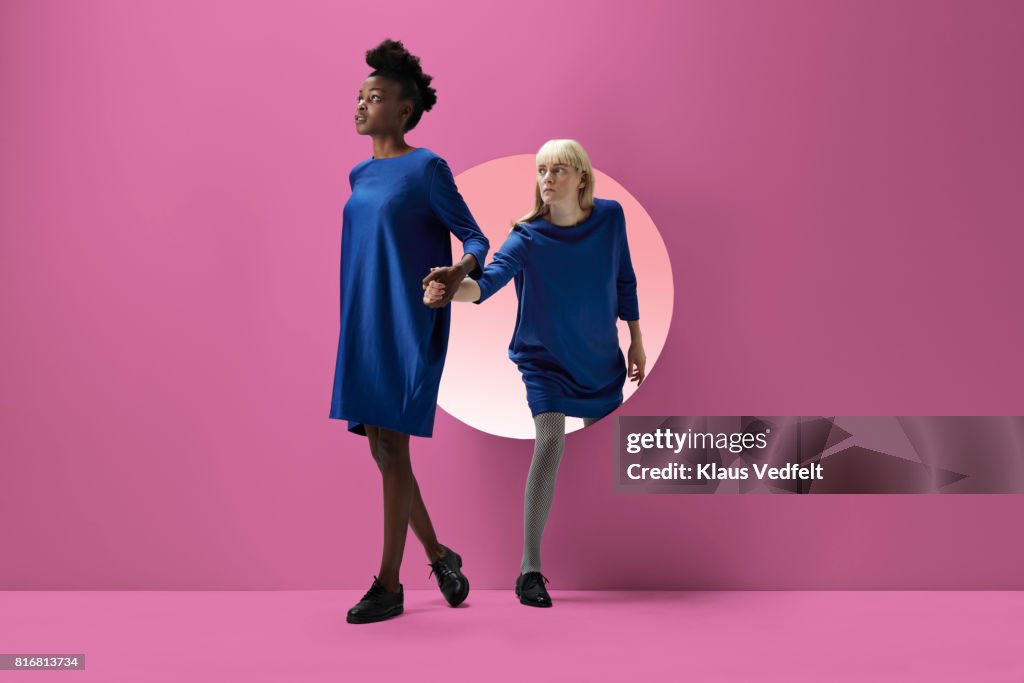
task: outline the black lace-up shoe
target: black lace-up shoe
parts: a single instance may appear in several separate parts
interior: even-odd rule
[[[347,612],[347,622],[355,624],[378,622],[399,615],[403,612],[404,598],[403,589],[400,584],[398,592],[390,592],[380,585],[375,575],[373,584],[360,601]]]
[[[428,565],[432,568],[430,576],[435,576],[440,590],[451,607],[456,607],[464,601],[469,593],[470,587],[468,579],[461,572],[462,561],[460,556],[452,550],[444,545],[440,546],[447,552],[435,562]]]
[[[544,584],[549,583],[548,579],[539,572],[528,572],[520,575],[517,579],[515,590],[516,594],[519,598],[521,604],[536,607],[552,607],[552,602],[550,596],[546,590]]]

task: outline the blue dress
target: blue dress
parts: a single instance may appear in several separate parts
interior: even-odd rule
[[[330,418],[348,420],[348,430],[366,436],[365,424],[422,437],[432,436],[438,390],[447,351],[451,306],[435,310],[423,304],[422,280],[432,267],[452,265],[450,230],[463,242],[465,252],[474,255],[479,268],[485,261],[489,245],[460,194],[446,161],[423,146],[398,157],[364,160],[350,171],[351,195],[344,207],[340,275],[340,328]]]
[[[625,360],[618,342],[617,317],[627,321],[639,320],[636,279],[629,253],[623,209],[617,201],[595,198],[591,215],[578,226],[558,227],[542,218],[516,225],[478,281],[481,291],[480,304],[514,278],[519,307],[508,354],[522,374],[532,415],[558,411],[570,416],[596,418],[605,416],[623,402],[622,389],[627,375]]]

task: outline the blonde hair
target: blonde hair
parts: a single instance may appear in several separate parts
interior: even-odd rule
[[[582,175],[585,185],[577,191],[580,208],[586,211],[591,209],[593,205],[594,189],[594,176],[588,155],[582,147],[576,140],[566,139],[552,139],[543,144],[536,156],[536,165],[564,164],[573,168]],[[518,223],[527,223],[539,217],[548,215],[549,207],[544,204],[539,185],[536,181],[534,185],[535,195],[535,204],[533,210],[512,223],[512,228]]]

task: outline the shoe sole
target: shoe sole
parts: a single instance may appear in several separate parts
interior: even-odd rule
[[[524,599],[520,596],[519,601],[522,605],[533,607],[542,608],[548,608],[552,607],[552,603],[548,603],[544,604],[531,602]]]
[[[398,607],[392,608],[385,614],[371,617],[366,617],[358,616],[354,617],[350,615],[346,618],[347,623],[354,624],[376,623],[402,614],[404,610],[404,606],[400,605]]]

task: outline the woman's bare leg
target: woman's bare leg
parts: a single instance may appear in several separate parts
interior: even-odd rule
[[[415,482],[412,473],[409,455],[409,436],[395,431],[367,426],[367,432],[376,431],[376,459],[382,476],[384,511],[384,541],[378,581],[385,589],[394,592],[399,588],[399,575],[406,539]]]
[[[435,562],[443,553],[422,498],[418,485],[409,462],[409,476],[412,482],[412,496],[408,522],[417,537],[423,545],[429,562]],[[405,450],[408,454],[408,436],[371,426],[365,425],[367,432],[371,453],[383,478],[385,474],[380,444],[382,432],[388,432],[392,435],[404,437]],[[387,541],[387,518],[385,524],[385,553],[388,546]],[[386,498],[385,503],[385,515],[387,516],[388,503]],[[404,538],[403,536],[402,547],[404,554]],[[388,443],[387,436],[384,443]],[[384,571],[382,558],[382,572]],[[402,554],[399,558],[400,565]]]

